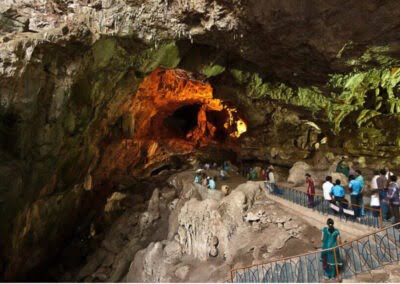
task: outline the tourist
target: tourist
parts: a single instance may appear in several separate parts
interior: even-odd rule
[[[229,171],[229,162],[227,161],[225,161],[223,165],[223,169],[227,172]]]
[[[307,191],[308,203],[308,207],[310,207],[310,208],[315,206],[314,198],[315,192],[315,185],[314,181],[309,173],[306,173],[305,178],[306,176]]]
[[[251,174],[253,170],[250,166],[247,170],[246,176],[247,180],[251,180]]]
[[[334,222],[330,217],[327,221],[327,227],[322,228],[322,249],[327,251],[321,252],[321,259],[323,264],[324,272],[324,279],[335,279],[336,275],[336,266],[342,266],[339,249],[337,247],[334,252],[334,250],[326,250],[338,246],[341,242],[340,233],[334,226]]]
[[[250,173],[250,180],[257,180],[258,178],[257,169],[255,168],[253,168]]]
[[[332,177],[327,175],[325,181],[322,186],[323,190],[323,194],[324,200],[331,202],[332,200],[330,193],[333,186],[332,179]]]
[[[374,191],[378,189],[377,180],[379,177],[379,172],[380,171],[374,170],[373,174],[375,175],[372,177],[370,185],[371,191]]]
[[[387,183],[386,172],[383,168],[380,172],[380,175],[377,180],[377,184],[379,197],[380,204],[382,212],[382,217],[384,220],[388,220],[389,219],[388,212],[389,214],[389,209],[386,197],[387,197]]]
[[[355,179],[360,182],[362,190],[364,187],[364,179],[362,175],[362,172],[359,170],[354,171],[356,172],[355,175]]]
[[[358,197],[360,208],[361,206],[360,215],[363,216],[365,215],[365,211],[363,205],[364,205],[363,198],[363,191],[365,186],[364,181],[364,179],[362,175],[360,170],[356,170],[355,177],[356,180],[360,182],[361,186],[361,190]]]
[[[267,169],[266,174],[266,180],[271,183],[275,184],[274,168],[271,164]]]
[[[261,167],[260,174],[260,178],[265,181],[267,178],[266,177],[267,171],[263,168],[265,167]]]
[[[221,169],[220,172],[220,176],[221,180],[226,180],[227,176],[227,174],[225,170],[223,169]]]
[[[389,181],[389,177],[394,175],[393,172],[390,171],[388,167],[385,167],[385,172],[386,172],[385,176],[388,181]]]
[[[216,187],[216,177],[212,178],[208,177],[207,180],[208,178],[208,188],[214,190]]]
[[[350,170],[349,166],[346,161],[345,161],[347,157],[345,156],[344,155],[338,163],[336,168],[336,172],[342,173],[347,177],[349,176],[349,172]]]
[[[202,185],[205,187],[207,187],[208,183],[208,179],[205,173],[203,173],[202,176]]]
[[[201,184],[201,175],[197,173],[195,176],[194,181],[195,184]]]
[[[271,164],[267,169],[265,176],[266,176],[265,180],[265,184],[271,193],[272,192],[276,194],[281,194],[281,192],[279,188],[277,187],[274,172],[274,168]]]
[[[392,175],[391,177],[390,175],[390,182],[388,187],[387,198],[388,201],[391,214],[394,217],[393,224],[396,224],[400,222],[399,207],[400,203],[399,196],[399,186],[397,183],[397,176]]]
[[[207,170],[211,169],[210,168],[210,164],[209,163],[205,163],[204,165],[204,169]]]
[[[334,203],[335,203],[341,208],[343,208],[343,200],[345,196],[345,191],[343,187],[341,186],[341,182],[338,178],[335,182],[335,184],[332,188],[330,194]]]
[[[361,202],[360,198],[362,198],[361,192],[362,188],[362,186],[359,180],[355,179],[354,175],[350,175],[349,178],[350,182],[349,183],[350,197],[351,202],[355,215],[355,216],[360,222],[361,208]]]
[[[370,204],[371,208],[375,209],[380,210],[380,201],[378,189],[374,189],[370,197]],[[373,212],[373,216],[375,217],[379,217],[379,212],[374,210]]]

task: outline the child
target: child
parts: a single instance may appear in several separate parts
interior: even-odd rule
[[[375,209],[378,209],[379,211],[380,207],[379,194],[377,189],[376,189],[372,191],[372,194],[370,198],[370,206]],[[378,217],[379,216],[379,212],[377,211],[373,211],[373,215],[374,217]]]

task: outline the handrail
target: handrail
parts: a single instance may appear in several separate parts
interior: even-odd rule
[[[350,204],[352,206],[363,208],[365,208],[372,211],[380,212],[382,210],[374,208],[367,206],[361,206],[357,204],[353,204],[350,202],[342,201],[343,203]],[[290,190],[305,194],[306,195],[310,195],[323,198],[325,197],[321,194],[315,194],[317,193],[312,194],[308,194],[308,193],[301,190],[296,189],[294,188],[286,187],[284,188]]]
[[[357,208],[359,211],[362,207],[363,208],[367,211],[368,211],[375,215],[376,214],[375,218],[379,218],[377,220],[377,224],[379,228],[383,228],[383,218],[382,211],[383,210],[374,208],[367,206],[361,206],[357,204],[354,204],[350,202],[341,200],[340,203],[346,205],[350,208],[355,209]],[[321,194],[313,193],[315,194],[309,194],[305,191],[289,187],[283,186],[278,185],[280,184],[274,184],[281,190],[279,191],[285,190],[288,192],[293,192],[293,194],[300,194],[305,197],[310,195],[320,199],[324,202],[328,202],[329,201],[325,200],[323,195]],[[325,209],[316,207],[317,211],[323,211],[323,213]],[[358,223],[363,224],[363,222],[361,221],[355,221]],[[282,194],[278,194],[272,193],[275,195],[279,196]],[[296,203],[297,202],[289,199],[291,201]],[[376,227],[377,227],[377,226],[373,225],[371,226]],[[346,214],[342,215],[346,217]],[[340,213],[341,214],[344,212]],[[369,218],[372,216],[368,217]],[[372,219],[367,219],[370,220]]]
[[[327,249],[317,250],[293,256],[286,257],[275,260],[273,260],[266,262],[253,264],[249,266],[242,267],[236,268],[231,270],[231,280],[233,281],[234,278],[233,275],[236,271],[240,270],[247,269],[261,265],[266,265],[287,260],[298,258],[318,253],[321,253],[327,251],[334,251],[347,245],[351,244],[360,240],[371,236],[376,235],[381,232],[391,228],[400,226],[400,222],[389,226],[380,229],[371,233],[363,235],[357,238],[350,241],[345,242],[334,247],[329,248]]]

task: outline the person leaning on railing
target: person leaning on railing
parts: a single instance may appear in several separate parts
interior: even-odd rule
[[[341,208],[343,208],[343,200],[345,196],[345,191],[343,187],[341,186],[341,182],[338,178],[335,182],[335,184],[332,188],[330,194],[332,198],[332,199],[335,203],[339,203],[337,205]]]

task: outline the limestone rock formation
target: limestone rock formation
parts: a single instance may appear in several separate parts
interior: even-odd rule
[[[400,92],[399,45],[397,25],[400,10],[398,1],[303,1],[299,3],[291,1],[153,0],[4,0],[0,4],[0,202],[2,213],[0,219],[0,259],[4,259],[0,272],[6,280],[25,280],[29,273],[58,255],[62,246],[91,221],[89,211],[102,211],[104,203],[112,192],[136,183],[135,179],[156,176],[164,171],[177,169],[197,157],[214,159],[223,152],[241,160],[260,160],[289,167],[302,159],[312,159],[319,153],[347,154],[359,168],[388,166],[394,168],[400,165],[400,136],[396,126],[400,121]],[[161,93],[174,94],[174,87],[182,91],[178,97],[166,96],[166,100],[152,104],[158,97],[140,96],[144,91],[139,88],[158,70],[184,74],[176,85],[162,78],[154,86]],[[213,94],[199,98],[195,90],[179,87],[192,85],[195,81],[205,89],[213,89]],[[239,194],[233,197],[245,212],[249,203]],[[207,105],[198,111],[193,127],[193,104]],[[193,186],[186,194],[203,198]],[[247,130],[246,135],[236,136],[245,125]],[[141,109],[141,103],[157,107]],[[233,205],[225,204],[222,210],[231,210]],[[222,104],[226,107],[223,116],[219,111]],[[105,271],[100,271],[97,276],[103,280]],[[149,138],[154,131],[161,134]],[[148,139],[139,139],[142,132]],[[174,208],[184,206],[178,202]]]

